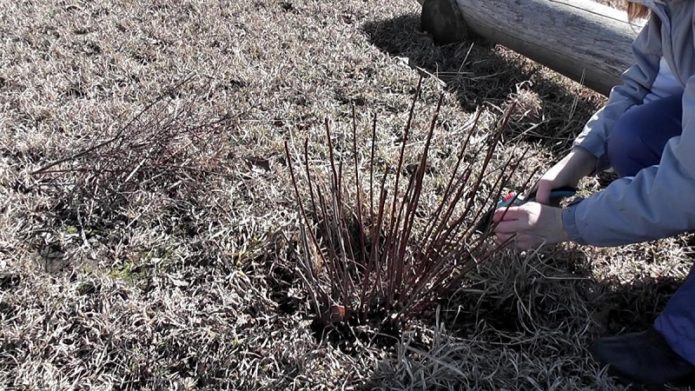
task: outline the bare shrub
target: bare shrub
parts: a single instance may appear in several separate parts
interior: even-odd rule
[[[198,93],[185,99],[179,97],[179,90],[193,79],[189,77],[168,89],[125,123],[102,135],[102,140],[75,152],[65,152],[63,156],[31,173],[39,177],[42,185],[57,185],[67,190],[57,207],[64,212],[63,218],[78,219],[80,224],[95,224],[97,220],[110,218],[126,205],[132,195],[139,191],[160,192],[170,195],[191,193],[199,191],[208,178],[225,174],[230,167],[225,162],[229,153],[229,143],[221,142],[231,125],[229,117],[211,118],[209,114],[199,114],[196,110],[204,96]]]
[[[302,269],[319,317],[324,324],[377,320],[392,327],[407,321],[431,307],[447,289],[460,283],[472,269],[492,256],[507,243],[491,244],[487,241],[492,231],[487,211],[493,208],[511,176],[525,157],[509,157],[502,167],[494,167],[491,162],[500,137],[513,108],[508,111],[504,119],[486,143],[473,147],[470,141],[477,125],[477,118],[458,154],[456,165],[435,210],[425,210],[421,205],[423,184],[428,168],[428,154],[442,103],[440,99],[416,168],[408,170],[404,165],[406,146],[412,128],[415,106],[420,90],[418,86],[405,129],[397,165],[392,179],[390,166],[386,168],[380,179],[374,177],[377,118],[373,121],[372,144],[368,173],[361,174],[358,164],[356,121],[353,108],[352,149],[352,163],[335,160],[330,125],[326,122],[326,138],[330,167],[329,174],[310,169],[308,143],[304,143],[304,171],[306,188],[300,191],[298,176],[290,164],[290,171],[302,220]],[[475,159],[463,160],[468,151],[470,156],[484,156],[478,168]],[[291,163],[290,147],[286,142],[286,155]],[[349,171],[353,171],[354,181],[346,180]],[[368,175],[367,192],[362,189]],[[388,190],[387,182],[394,185]]]

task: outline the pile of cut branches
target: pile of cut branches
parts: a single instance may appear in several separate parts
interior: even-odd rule
[[[57,185],[66,190],[67,199],[61,199],[62,207],[88,220],[111,215],[128,202],[129,198],[139,190],[169,194],[186,194],[201,187],[207,178],[225,174],[230,166],[225,162],[229,153],[228,143],[224,142],[232,125],[228,116],[213,118],[195,111],[204,95],[198,94],[184,100],[178,98],[180,89],[192,79],[189,77],[168,89],[121,126],[101,136],[102,140],[81,148],[76,152],[66,152],[54,161],[32,172],[42,186]]]

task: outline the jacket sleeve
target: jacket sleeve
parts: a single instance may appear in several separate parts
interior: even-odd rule
[[[585,149],[598,158],[598,169],[606,168],[606,142],[616,120],[630,107],[641,103],[651,87],[658,73],[659,63],[661,55],[661,23],[654,14],[649,20],[633,43],[632,47],[635,63],[622,75],[622,83],[611,90],[608,101],[604,107],[591,117],[580,134],[575,140],[574,145]]]
[[[681,136],[672,138],[666,145],[659,165],[643,169],[634,177],[623,178],[613,182],[605,189],[582,201],[563,210],[563,224],[571,239],[580,243],[602,246],[612,246],[651,240],[670,236],[695,229],[695,207],[692,202],[695,192],[695,75],[687,81],[683,97],[683,132]]]

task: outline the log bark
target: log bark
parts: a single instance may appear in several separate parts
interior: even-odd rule
[[[588,0],[418,0],[424,5],[421,19],[423,29],[430,32],[438,42],[446,43],[471,38],[476,35],[520,53],[607,96],[612,87],[620,82],[620,76],[632,63],[631,43],[639,32],[641,25],[628,22],[626,13]]]

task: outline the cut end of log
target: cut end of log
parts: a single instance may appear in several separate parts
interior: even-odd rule
[[[534,0],[512,1],[464,0],[422,0],[422,12],[421,17],[422,29],[430,33],[436,43],[445,44],[474,39],[489,44],[494,42],[517,52],[589,87],[607,96],[612,87],[621,82],[621,74],[634,62],[630,45],[639,31],[640,26],[631,23],[623,12],[589,0]]]
[[[425,0],[420,2],[422,3],[421,24],[422,30],[431,34],[435,42],[439,44],[446,44],[458,42],[471,38],[471,34],[466,26],[455,1],[449,0]]]

